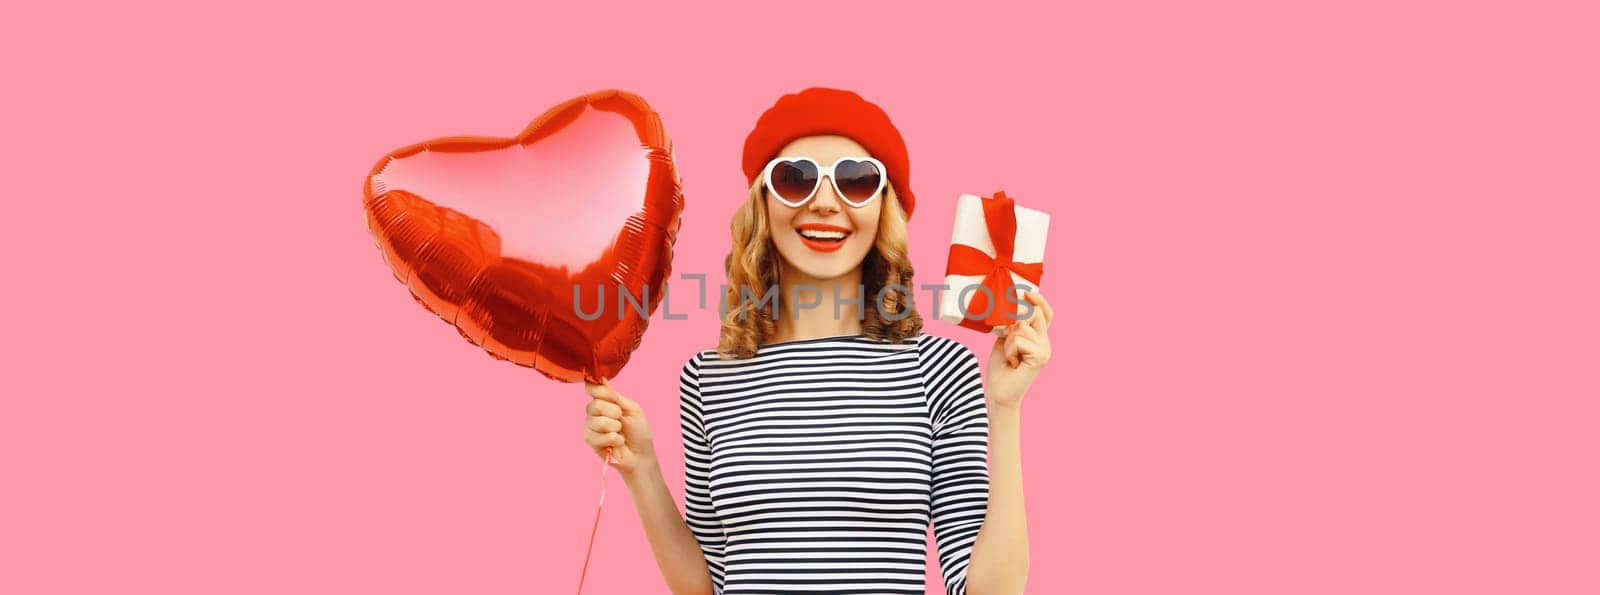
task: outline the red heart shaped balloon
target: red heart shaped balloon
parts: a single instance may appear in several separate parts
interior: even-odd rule
[[[494,355],[565,382],[611,378],[628,362],[662,298],[684,201],[671,147],[660,118],[639,96],[610,89],[572,99],[545,112],[514,138],[450,137],[415,144],[389,153],[378,162],[366,179],[364,205],[368,226],[387,264],[420,304],[455,326],[463,337]]]

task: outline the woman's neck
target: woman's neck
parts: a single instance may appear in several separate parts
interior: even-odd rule
[[[783,262],[778,300],[780,311],[776,334],[770,341],[775,342],[858,334],[862,331],[862,313],[870,304],[862,297],[864,292],[861,286],[861,269],[857,267],[845,275],[829,279],[818,279],[805,274]]]

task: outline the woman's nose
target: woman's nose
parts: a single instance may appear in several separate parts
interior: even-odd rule
[[[818,180],[818,188],[808,207],[815,212],[829,214],[836,213],[841,210],[840,200],[833,187],[831,176],[825,176]]]

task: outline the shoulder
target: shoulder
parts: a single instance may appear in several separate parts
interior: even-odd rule
[[[925,349],[953,348],[957,346],[965,347],[961,343],[953,339],[941,336],[923,333],[916,336],[911,340],[915,341],[919,349]]]
[[[691,354],[683,366],[684,370],[697,370],[702,367],[707,358],[716,359],[716,354],[715,350],[701,350]]]
[[[926,334],[922,334],[915,339],[920,361],[925,371],[935,370],[953,365],[969,365],[976,366],[978,360],[972,350],[962,343],[950,338]]]
[[[981,369],[977,356],[964,343],[948,338],[921,334],[917,339],[918,363],[923,383],[931,398],[939,400],[952,393],[962,392],[975,385],[981,388]]]
[[[986,407],[981,368],[977,356],[965,344],[949,338],[925,335],[918,337],[919,361],[928,409],[936,434],[943,433],[947,427],[957,427],[965,420],[970,420],[983,415]]]
[[[680,373],[680,382],[685,387],[698,387],[702,368],[705,362],[716,357],[716,350],[701,350],[690,355],[682,367]]]

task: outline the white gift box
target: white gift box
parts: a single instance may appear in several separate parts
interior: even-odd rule
[[[996,254],[984,210],[984,201],[993,200],[970,194],[963,194],[957,200],[951,244],[963,244],[982,252],[991,258],[995,258]],[[1016,228],[1012,261],[1019,263],[1043,263],[1049,218],[1047,213],[1014,205]],[[939,319],[954,324],[960,324],[964,321],[972,297],[982,291],[972,286],[981,285],[986,275],[947,275],[944,282],[948,287],[939,303]],[[1026,303],[1022,296],[1023,291],[1035,288],[1035,284],[1012,271],[1010,277],[1017,290],[1013,297],[1017,302]],[[993,299],[997,308],[1013,306],[1004,294],[996,294]],[[998,333],[1001,328],[995,327],[990,332]],[[967,292],[967,300],[959,299]]]

